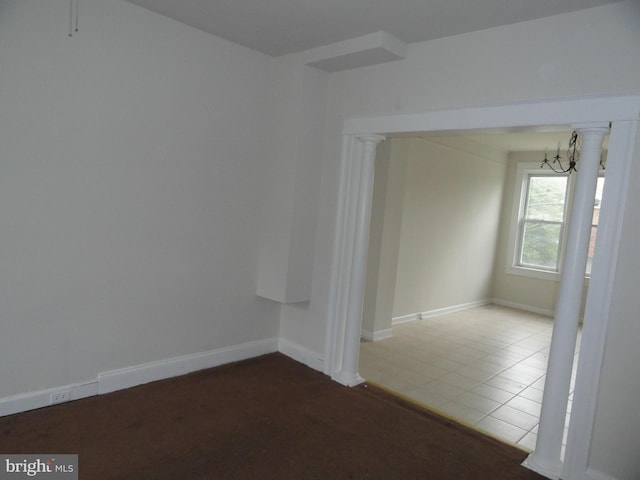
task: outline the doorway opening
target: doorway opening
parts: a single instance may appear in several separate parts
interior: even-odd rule
[[[620,242],[622,218],[628,185],[627,179],[634,152],[639,97],[622,96],[483,107],[375,117],[352,118],[344,121],[342,160],[328,316],[327,338],[325,356],[325,371],[337,381],[346,385],[354,385],[362,381],[357,371],[369,221],[372,180],[375,145],[384,135],[406,132],[456,132],[487,128],[509,130],[540,125],[597,125],[598,129],[609,124],[611,133],[607,179],[600,222],[603,228],[597,244],[585,313],[581,353],[577,374],[575,397],[582,399],[573,410],[564,467],[546,458],[545,454],[555,451],[546,440],[537,442],[535,453],[526,461],[528,466],[546,475],[559,477],[563,468],[567,478],[579,478],[578,474],[587,468],[600,371],[609,316],[616,268],[616,255]],[[551,404],[544,400],[542,409]]]
[[[534,451],[551,339],[553,310],[559,282],[559,273],[534,270],[513,273],[506,261],[512,253],[509,245],[512,205],[520,196],[518,170],[525,164],[538,171],[546,149],[561,144],[566,148],[572,132],[539,127],[534,130],[500,134],[477,132],[462,135],[436,134],[392,137],[379,144],[377,150],[370,231],[359,367],[361,377],[529,451]],[[564,216],[564,196],[551,189],[547,195],[535,194],[536,206]],[[539,235],[530,243],[534,252],[560,247],[560,237]],[[569,177],[548,170],[543,179],[568,181]]]

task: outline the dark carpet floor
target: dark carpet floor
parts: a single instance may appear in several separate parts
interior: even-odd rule
[[[109,394],[0,418],[0,453],[78,453],[80,479],[192,480],[269,479],[441,479],[445,480],[484,479],[543,479],[520,465],[527,454],[369,386],[343,387],[324,376],[280,354],[273,354]]]

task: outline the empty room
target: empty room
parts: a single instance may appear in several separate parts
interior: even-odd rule
[[[349,445],[375,425],[358,416],[357,399],[421,418],[396,424],[398,442],[419,449],[414,456],[394,447],[394,455],[438,463],[439,427],[418,428],[427,418],[501,453],[464,457],[475,448],[450,448],[452,472],[511,464],[525,478],[624,480],[637,478],[640,422],[636,413],[640,381],[633,373],[640,361],[638,312],[640,169],[640,3],[636,0],[565,0],[554,2],[355,0],[351,2],[116,0],[0,0],[0,455],[79,454],[80,478],[184,478],[187,465],[192,478],[213,478],[209,469],[226,460],[218,478],[252,478],[264,459],[264,478],[282,478],[285,473],[343,479],[361,467],[378,479],[394,459],[347,449],[302,457],[305,434],[312,454],[325,445]],[[448,289],[452,293],[474,290],[473,296],[428,303],[389,311],[389,320],[488,299],[506,309],[526,304],[555,315],[544,399],[534,442],[516,447],[490,439],[367,385],[358,369],[361,333],[366,326],[367,246],[386,239],[368,233],[375,220],[376,153],[419,134],[427,139],[486,131],[526,131],[537,126],[561,127],[565,135],[577,130],[582,140],[566,248],[555,297],[538,304],[516,294],[536,295],[532,285],[519,289],[504,274],[510,224],[505,220],[510,171],[507,153],[478,173],[455,163],[458,179],[491,175],[500,188],[466,200],[474,213],[489,206],[493,211],[483,230],[469,222],[443,227],[433,216],[430,235],[422,240],[407,232],[404,243],[437,240],[456,248],[471,226],[479,238],[465,254],[484,263],[468,274],[476,283]],[[607,137],[606,178],[588,288],[576,288],[584,256],[569,231],[587,243],[598,172],[597,155]],[[80,409],[96,431],[113,426],[102,445],[84,430]],[[223,414],[234,404],[255,421],[238,426]],[[16,471],[31,462],[13,455],[0,465]],[[312,406],[335,420],[310,422]],[[569,347],[573,341],[583,346],[576,367]],[[94,453],[122,452],[110,465]],[[155,410],[171,427],[154,426],[150,414]],[[178,431],[176,447],[191,449],[170,454],[170,436]],[[133,395],[132,409],[120,408],[120,395]],[[168,470],[159,475],[153,453],[160,455]],[[260,391],[265,370],[277,376]],[[572,393],[569,423],[565,426],[569,389]],[[71,443],[45,443],[61,434]],[[332,393],[313,395],[312,383]],[[492,254],[473,249],[492,242]],[[243,455],[239,440],[254,442]],[[433,213],[447,210],[436,197]],[[186,380],[210,389],[192,391]],[[35,426],[41,421],[52,427],[40,433]],[[332,409],[334,394],[346,402]],[[438,145],[443,159],[452,146]],[[546,141],[551,160],[557,145]],[[398,259],[403,270],[412,270],[410,262]],[[285,449],[270,458],[271,445]],[[400,291],[410,295],[412,279]],[[242,402],[225,397],[233,390]],[[331,436],[319,427],[332,424]]]

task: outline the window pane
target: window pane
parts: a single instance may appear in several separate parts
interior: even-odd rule
[[[548,269],[557,270],[558,253],[560,244],[560,238],[562,227],[561,223],[544,223],[532,221],[525,221],[523,232],[522,247],[520,263],[524,265],[538,267]]]
[[[564,208],[567,186],[567,176],[542,176],[530,175],[529,180],[525,218],[530,219],[562,222],[564,217]]]

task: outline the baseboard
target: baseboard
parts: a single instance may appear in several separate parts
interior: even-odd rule
[[[413,321],[446,314],[453,313],[493,303],[491,299],[483,299],[451,306],[432,310],[420,312],[393,318],[392,321],[392,325],[396,325]]]
[[[385,339],[393,337],[392,329],[388,329],[373,331],[362,329],[361,333],[361,337],[369,341],[374,342]]]
[[[503,306],[525,311],[539,314],[551,317],[555,316],[554,315],[554,311],[549,309],[544,309],[524,304],[509,301],[497,298],[492,298],[491,303]]]
[[[523,461],[521,465],[549,479],[554,480],[559,480],[561,475],[562,465],[547,465],[538,463],[535,453],[532,453]]]
[[[0,417],[49,406],[51,405],[51,395],[56,393],[69,392],[69,401],[90,397],[98,394],[98,385],[97,381],[90,382],[60,386],[28,393],[10,396],[0,399]]]
[[[557,479],[562,478],[568,480],[619,480],[605,473],[587,467],[586,471],[581,468],[576,472],[565,474],[566,476],[561,474],[562,467],[555,468],[541,465],[536,462],[535,454],[531,454],[522,464],[523,466],[540,474],[550,479]]]
[[[270,338],[226,347],[219,349],[157,361],[105,372],[99,374],[97,380],[84,383],[66,385],[8,397],[0,400],[0,416],[4,416],[44,407],[51,405],[51,394],[65,392],[69,392],[69,401],[106,393],[181,375],[195,371],[205,369],[278,351],[278,338]]]
[[[300,345],[285,339],[281,338],[278,341],[278,351],[283,354],[315,370],[322,372],[324,371],[324,356],[318,353]]]
[[[392,318],[392,325],[397,325],[414,321],[420,319],[420,313],[415,313],[407,315]]]
[[[192,372],[254,357],[277,351],[277,339],[273,338],[262,340],[254,341],[205,352],[188,355],[105,372],[98,375],[98,393],[102,394],[159,380],[174,377]]]

